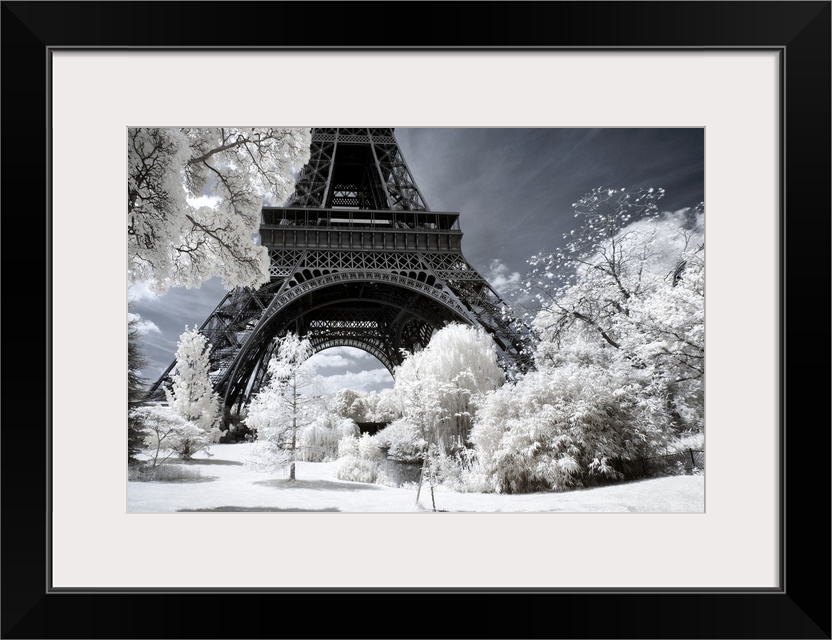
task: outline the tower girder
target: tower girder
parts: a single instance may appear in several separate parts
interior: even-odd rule
[[[276,338],[290,331],[309,337],[316,351],[338,346],[352,346],[373,354],[392,374],[402,359],[401,351],[425,347],[433,332],[453,321],[482,327],[493,339],[501,365],[510,375],[531,367],[528,349],[532,336],[487,281],[466,261],[461,248],[462,233],[457,212],[433,212],[427,207],[390,128],[314,128],[309,162],[298,177],[295,193],[284,207],[264,207],[261,218],[260,242],[269,249],[271,281],[257,290],[241,288],[228,293],[200,328],[211,343],[211,380],[227,408],[244,403],[263,381]],[[173,362],[150,390],[159,395],[175,366]]]

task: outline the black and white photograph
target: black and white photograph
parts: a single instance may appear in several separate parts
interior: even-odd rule
[[[127,504],[129,512],[411,512],[418,513],[705,512],[705,130],[701,127],[499,128],[182,127],[128,129],[128,339]]]
[[[301,599],[339,606],[351,595],[381,614],[384,635],[401,635],[396,622],[419,620],[426,636],[623,638],[830,638],[828,406],[828,380],[816,367],[829,288],[830,90],[830,0],[721,2],[359,3],[51,3],[2,1],[5,276],[1,637],[6,638],[373,637],[380,622],[361,617],[292,615]]]

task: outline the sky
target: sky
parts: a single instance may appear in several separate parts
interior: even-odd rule
[[[396,128],[395,136],[413,178],[431,211],[460,212],[463,254],[469,262],[502,296],[523,280],[528,270],[527,259],[540,252],[552,252],[562,244],[563,234],[576,227],[571,204],[596,187],[636,189],[653,187],[666,189],[660,208],[670,212],[704,202],[704,128]],[[178,337],[187,327],[201,326],[226,293],[217,278],[197,289],[174,288],[160,297],[141,284],[132,286],[127,293],[133,301],[131,311],[141,317],[141,348],[150,363],[140,374],[153,383],[174,359]],[[315,355],[313,359],[330,392],[347,387],[363,392],[393,386],[393,379],[379,361],[367,353],[353,348],[332,348]]]

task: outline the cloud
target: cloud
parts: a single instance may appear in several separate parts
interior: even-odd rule
[[[339,390],[343,388],[347,388],[357,391],[366,392],[393,387],[393,379],[389,372],[384,368],[370,370],[356,371],[349,372],[342,374],[323,377],[322,382],[326,393],[334,394]]]
[[[322,369],[339,368],[343,369],[351,366],[366,367],[366,361],[370,359],[377,362],[376,358],[370,354],[362,350],[351,347],[333,347],[325,350],[314,355],[312,359],[318,369]]]
[[[149,283],[142,281],[137,282],[128,283],[128,300],[133,302],[144,301],[156,301],[159,299],[159,295],[151,289]]]
[[[322,369],[341,367],[346,367],[353,363],[352,359],[347,358],[340,354],[336,353],[330,353],[331,349],[314,355],[310,360],[314,363],[317,368]]]
[[[498,293],[504,294],[509,290],[519,285],[521,280],[521,274],[518,272],[511,272],[507,266],[499,259],[492,259],[489,265],[489,271],[487,276],[487,280]]]
[[[151,321],[143,318],[139,315],[134,313],[128,313],[128,321],[136,321],[135,328],[139,335],[145,335],[151,333],[161,334],[161,331],[157,325]]]

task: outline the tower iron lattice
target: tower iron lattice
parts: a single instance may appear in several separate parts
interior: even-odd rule
[[[501,365],[511,376],[529,368],[530,334],[488,282],[468,263],[462,253],[459,212],[432,212],[427,206],[405,162],[391,128],[317,128],[312,131],[311,157],[298,179],[294,195],[284,207],[266,207],[261,212],[260,243],[269,249],[271,281],[257,289],[239,288],[227,293],[199,329],[211,342],[211,380],[227,411],[245,402],[265,382],[268,362],[276,346],[275,338],[291,331],[309,339],[316,352],[339,346],[355,347],[374,355],[391,373],[403,361],[402,349],[412,352],[426,346],[434,332],[452,321],[481,327],[493,338]],[[175,361],[149,389],[149,397],[160,397],[175,368]]]

